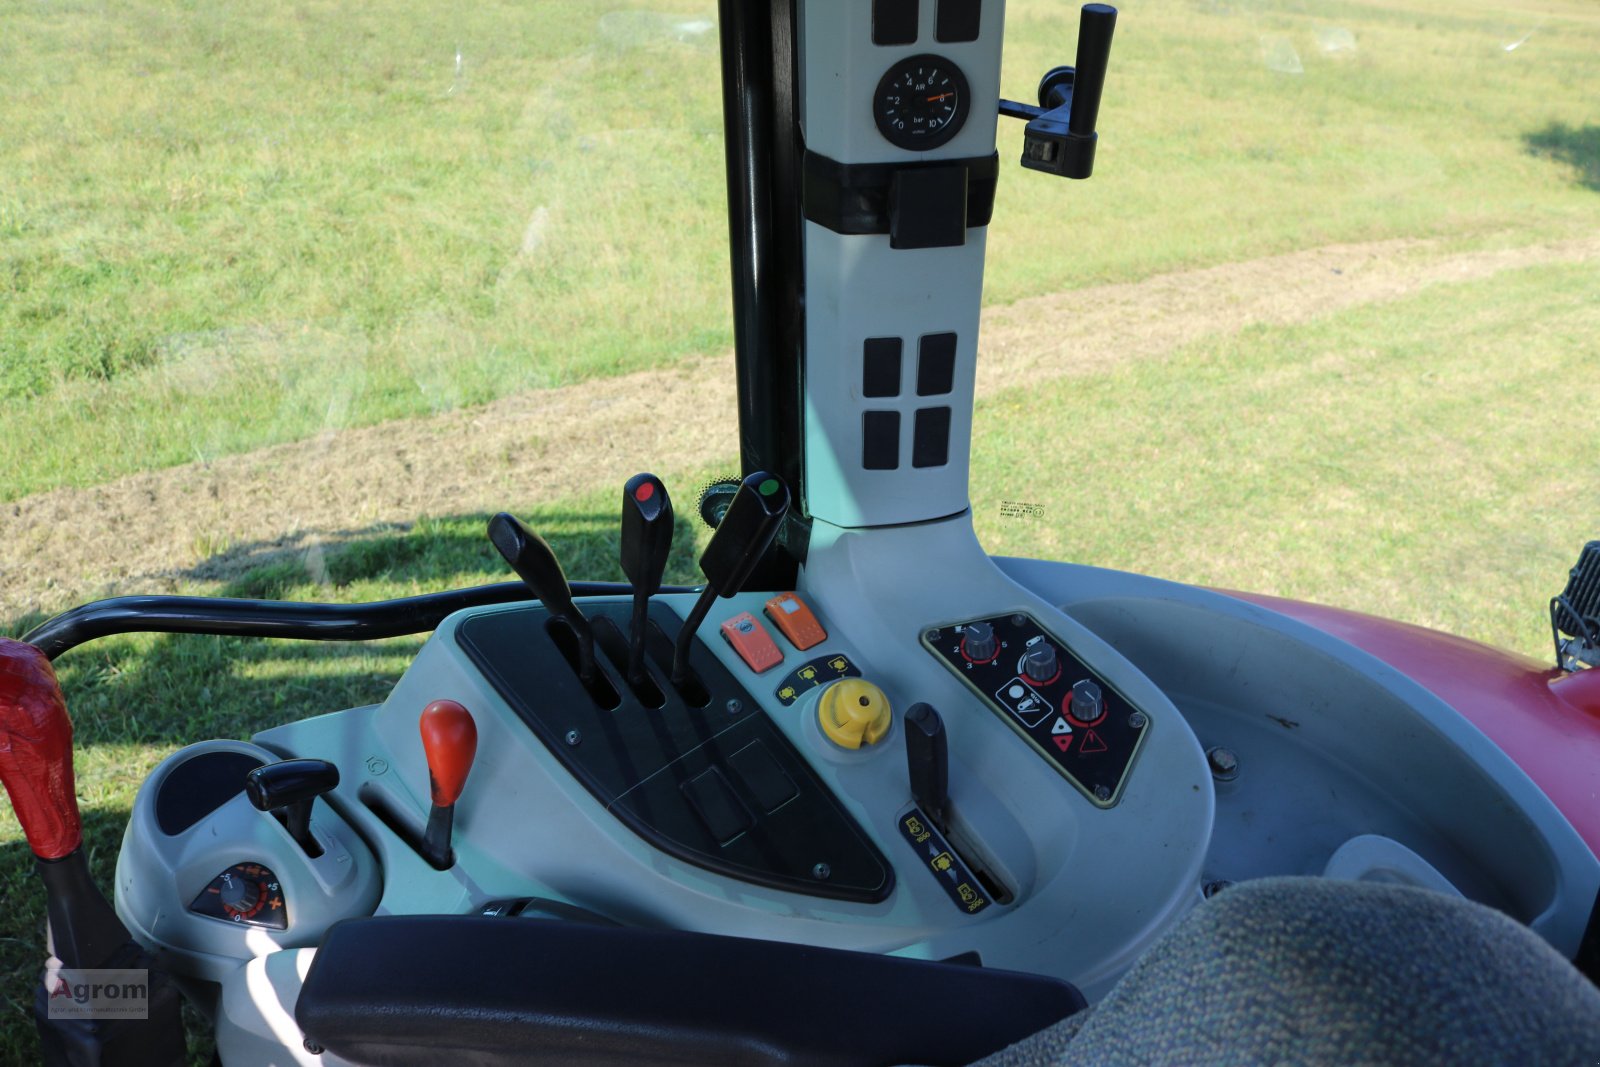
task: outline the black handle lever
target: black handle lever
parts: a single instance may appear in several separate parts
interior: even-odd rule
[[[694,635],[716,596],[731,597],[740,591],[776,537],[790,506],[790,493],[781,479],[764,471],[757,471],[744,478],[700,558],[699,565],[707,580],[707,585],[680,631],[676,642],[672,676],[674,684],[681,684],[687,677],[688,654]]]
[[[914,801],[941,832],[946,832],[946,810],[948,798],[948,741],[942,718],[930,704],[920,702],[911,706],[904,715],[908,772]]]
[[[568,581],[554,552],[545,540],[510,514],[502,512],[493,516],[488,525],[488,535],[493,545],[529,589],[553,615],[566,621],[578,638],[579,645],[580,677],[586,684],[595,678],[594,640],[592,628],[573,600]]]
[[[1038,88],[1039,106],[1008,100],[999,101],[1000,115],[1027,120],[1020,163],[1026,168],[1076,179],[1091,177],[1097,141],[1096,126],[1117,11],[1107,4],[1089,3],[1081,9],[1076,67],[1055,67],[1043,76]]]
[[[293,759],[257,767],[246,775],[245,791],[252,804],[260,811],[279,814],[293,839],[313,858],[322,855],[322,849],[310,832],[309,823],[313,800],[338,786],[340,778],[337,767],[328,761],[316,759]]]
[[[1106,4],[1090,3],[1082,7],[1068,126],[1073,136],[1094,137],[1117,13],[1116,9]]]
[[[653,474],[639,473],[624,485],[621,531],[621,566],[633,589],[633,611],[630,632],[628,673],[630,681],[637,684],[644,679],[644,640],[648,599],[659,591],[671,547],[675,520],[671,500],[664,484]]]
[[[758,471],[744,478],[700,558],[699,564],[708,581],[722,597],[730,597],[739,592],[774,540],[790,507],[790,494],[782,479],[763,471]]]

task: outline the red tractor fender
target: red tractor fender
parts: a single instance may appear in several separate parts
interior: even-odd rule
[[[1526,656],[1423,627],[1346,610],[1263,595],[1218,591],[1293,618],[1357,647],[1397,669],[1456,709],[1507,754],[1557,806],[1596,855],[1600,855],[1600,669],[1564,672]]]

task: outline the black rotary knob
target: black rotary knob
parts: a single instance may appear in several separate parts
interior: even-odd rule
[[[1047,642],[1040,642],[1026,652],[1023,659],[1023,672],[1029,680],[1040,684],[1051,682],[1060,672],[1059,658],[1053,646]]]
[[[219,895],[220,902],[229,914],[253,915],[258,908],[262,898],[262,885],[254,879],[242,877],[237,874],[224,874]]]
[[[1095,723],[1103,716],[1105,708],[1102,690],[1093,680],[1083,679],[1073,685],[1069,702],[1068,715],[1077,722],[1087,725]]]
[[[998,651],[998,642],[992,625],[986,622],[973,622],[965,628],[961,645],[961,651],[966,658],[974,662],[986,662],[993,659]]]

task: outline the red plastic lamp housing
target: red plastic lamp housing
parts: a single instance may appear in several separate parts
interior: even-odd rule
[[[474,720],[466,708],[455,700],[443,699],[434,701],[425,707],[421,716],[419,726],[429,772],[432,803],[439,807],[451,807],[460,796],[474,759],[477,745],[477,733]]]
[[[33,645],[0,637],[0,775],[33,853],[43,860],[59,860],[80,846],[82,838],[80,813],[76,802],[72,754],[72,726],[56,675],[46,655]]]

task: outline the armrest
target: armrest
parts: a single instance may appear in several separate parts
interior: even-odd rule
[[[305,1034],[326,1050],[356,1063],[398,1067],[454,1062],[493,1067],[503,1064],[767,1064],[802,1065],[959,1064],[978,1059],[1079,1010],[1086,1003],[1075,987],[1055,979],[976,967],[703,934],[526,919],[467,916],[396,916],[348,920],[330,928],[306,979],[294,1015]]]

